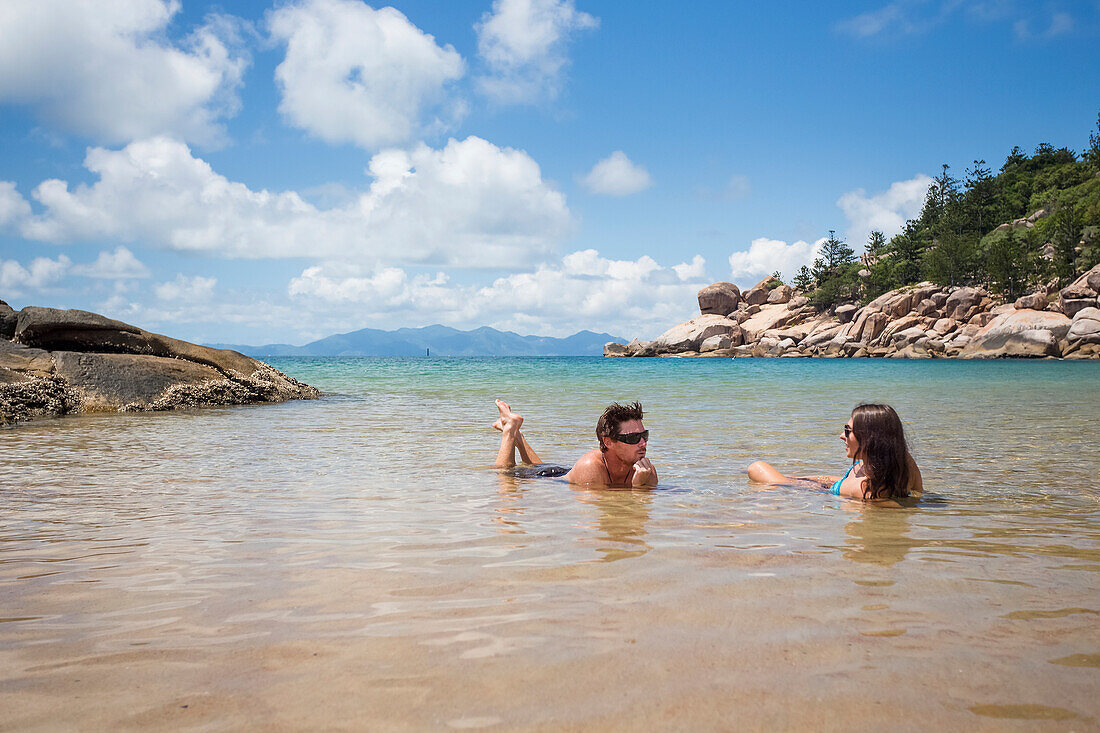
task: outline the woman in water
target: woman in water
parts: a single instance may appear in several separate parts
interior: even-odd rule
[[[878,404],[861,404],[855,408],[843,429],[843,437],[847,457],[854,462],[843,477],[821,476],[790,477],[782,474],[766,462],[756,461],[746,469],[751,480],[768,484],[798,485],[808,483],[828,489],[835,495],[866,501],[892,500],[922,494],[923,486],[920,471],[908,450],[901,421],[892,407]]]

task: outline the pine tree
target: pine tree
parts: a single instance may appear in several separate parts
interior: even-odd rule
[[[886,242],[883,232],[876,230],[870,232],[866,248],[866,252],[872,260],[876,260],[882,257],[886,252]]]
[[[819,259],[828,274],[836,274],[842,266],[855,261],[854,250],[843,241],[837,238],[834,230],[830,230],[828,239],[823,243]]]
[[[1083,154],[1083,158],[1085,162],[1100,169],[1100,113],[1098,113],[1097,124],[1097,130],[1089,134],[1089,146]]]
[[[1077,263],[1078,254],[1077,249],[1081,236],[1083,227],[1080,217],[1072,205],[1064,205],[1056,209],[1051,218],[1051,222],[1049,230],[1052,244],[1054,248],[1054,271],[1063,283],[1068,283],[1078,274]]]
[[[804,293],[808,293],[814,286],[815,282],[809,268],[804,264],[799,270],[794,278],[793,285],[796,289]]]
[[[924,207],[920,216],[920,224],[927,228],[932,229],[942,224],[950,206],[957,202],[959,197],[958,188],[958,181],[950,175],[950,166],[945,163],[942,167],[942,173],[934,179],[927,192]]]
[[[918,282],[921,272],[921,265],[925,251],[930,243],[928,231],[915,222],[910,222],[903,233],[896,236],[890,241],[889,247],[891,254],[890,287],[896,287]]]
[[[960,234],[949,232],[938,237],[935,246],[926,252],[923,271],[927,279],[941,285],[955,286],[969,280],[972,272],[977,242],[977,236],[973,234]]]
[[[820,253],[811,270],[811,274],[817,286],[810,298],[817,307],[831,307],[852,296],[857,287],[858,279],[856,272],[858,268],[853,249],[845,242],[837,238],[834,230],[829,230],[829,237],[823,244]]]
[[[993,290],[1004,295],[1007,300],[1014,299],[1023,293],[1024,288],[1036,271],[1037,255],[1029,236],[1016,229],[1011,229],[1005,232],[996,234],[989,239],[984,258],[984,266]]]
[[[1006,158],[1006,160],[1001,169],[1002,173],[1009,171],[1022,165],[1027,159],[1026,155],[1023,152],[1018,146],[1014,146]]]
[[[989,227],[993,225],[993,217],[996,201],[996,182],[986,164],[985,160],[974,160],[972,168],[968,169],[963,198],[964,213],[968,224],[965,228],[975,231],[980,235],[986,233]]]

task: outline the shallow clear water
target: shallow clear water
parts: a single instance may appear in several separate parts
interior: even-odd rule
[[[0,430],[0,729],[88,728],[679,729],[1015,728],[1094,729],[1100,716],[1100,536],[1100,364],[1061,362],[659,359],[284,359],[271,363],[327,392],[322,401],[190,412],[72,417]],[[594,419],[611,400],[642,400],[662,486],[651,492],[581,490],[554,480],[505,478],[490,468],[500,435],[490,429],[498,396],[526,417],[524,432],[546,460],[567,464],[594,445]],[[914,508],[863,507],[828,495],[752,485],[742,469],[760,457],[791,473],[840,473],[846,468],[839,430],[858,401],[888,401],[901,413],[927,490]]]

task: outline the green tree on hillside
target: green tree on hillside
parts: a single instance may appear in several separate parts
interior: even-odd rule
[[[890,241],[891,265],[889,272],[889,289],[916,282],[920,280],[924,253],[930,243],[930,232],[914,222],[910,222],[902,233],[896,236]]]
[[[1100,169],[1100,113],[1098,113],[1097,124],[1097,130],[1089,134],[1089,146],[1083,154],[1083,158],[1086,163],[1096,168]]]
[[[814,275],[820,280],[822,275],[829,276],[838,274],[844,266],[855,261],[855,252],[846,242],[837,238],[834,230],[829,230],[829,237],[823,244],[819,256],[814,264]]]
[[[1008,155],[1004,164],[1001,169],[1002,173],[1026,161],[1027,157],[1020,148],[1019,146],[1014,146]]]
[[[1041,142],[1029,156],[1019,146],[1012,148],[996,175],[984,160],[974,160],[962,183],[954,178],[947,163],[928,187],[920,215],[906,222],[901,232],[887,241],[873,234],[867,244],[869,276],[860,283],[857,276],[844,288],[843,272],[835,271],[824,257],[810,270],[816,285],[815,301],[831,305],[861,289],[865,301],[891,289],[929,279],[945,285],[979,284],[1012,298],[1057,276],[1064,284],[1100,262],[1100,117],[1095,128],[1089,135],[1089,145],[1080,157],[1068,148]],[[1000,227],[1042,210],[1051,215],[1035,217],[1034,226]],[[1042,256],[1043,249],[1052,250],[1049,261]]]
[[[818,307],[832,307],[853,296],[858,288],[858,264],[853,250],[847,243],[836,237],[834,230],[829,230],[829,237],[823,244],[819,256],[815,259],[811,272],[816,288],[810,296],[811,301]]]
[[[877,230],[872,230],[869,235],[868,242],[866,246],[866,252],[872,260],[880,258],[886,254],[887,243],[883,233]]]
[[[864,299],[868,301],[880,295],[893,287],[893,263],[889,244],[881,231],[873,230],[870,234],[866,248],[868,263],[867,269],[870,274],[863,282],[864,294]]]
[[[955,207],[959,200],[958,180],[950,175],[950,165],[942,164],[941,174],[935,178],[929,187],[919,221],[922,227],[933,229],[950,224]]]
[[[1033,240],[1024,230],[1013,228],[1003,232],[995,232],[984,242],[985,246],[983,264],[992,290],[1001,294],[1008,300],[1012,300],[1023,294],[1032,275],[1037,271],[1040,258]]]
[[[989,227],[1001,223],[996,220],[996,183],[984,159],[973,161],[973,167],[967,170],[967,177],[965,183],[965,191],[962,197],[962,214],[966,223],[966,228],[978,232],[979,236],[987,232]]]
[[[809,268],[804,264],[797,273],[793,281],[793,286],[798,290],[804,293],[810,292],[814,286],[814,280]]]
[[[970,281],[974,271],[978,240],[975,234],[946,232],[935,240],[935,244],[925,252],[923,271],[926,278],[940,285],[956,286]]]
[[[1078,246],[1082,233],[1083,228],[1081,219],[1073,207],[1063,205],[1052,214],[1050,223],[1047,228],[1054,251],[1053,267],[1055,273],[1062,283],[1066,284],[1073,279],[1077,272]]]

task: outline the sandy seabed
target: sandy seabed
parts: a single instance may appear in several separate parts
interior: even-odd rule
[[[1100,452],[1091,429],[1100,404],[1094,365],[1005,365],[816,367],[806,362],[736,367],[683,360],[625,364],[541,361],[401,364],[367,362],[276,365],[331,392],[319,402],[163,414],[74,417],[0,431],[0,730],[129,729],[839,730],[844,729],[1091,730],[1099,718]],[[595,410],[617,395],[644,400],[663,486],[654,492],[586,491],[549,479],[514,479],[486,467],[496,448],[491,397],[506,396],[527,416],[525,431],[547,459],[563,462],[587,447]],[[838,432],[851,406],[864,397],[891,401],[905,418],[929,491],[917,506],[903,509],[866,508],[831,496],[751,485],[740,470],[755,457],[801,472],[843,470]]]

